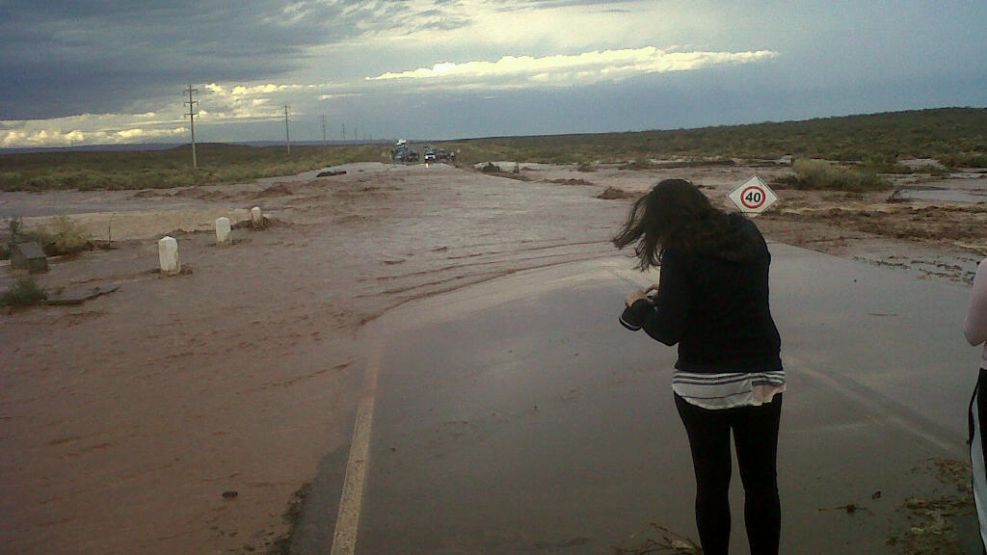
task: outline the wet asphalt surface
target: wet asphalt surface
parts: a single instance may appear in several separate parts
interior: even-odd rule
[[[634,547],[653,536],[650,522],[696,539],[692,508],[694,487],[686,438],[672,401],[670,383],[675,351],[617,323],[626,291],[656,278],[631,272],[629,259],[611,258],[519,274],[398,308],[371,327],[369,342],[381,355],[368,469],[356,553],[608,553],[613,546]],[[783,358],[788,376],[779,452],[784,553],[895,553],[900,549],[886,543],[907,529],[901,504],[908,496],[940,494],[944,485],[921,469],[933,457],[964,458],[967,402],[976,376],[978,354],[961,337],[968,293],[964,287],[916,279],[900,272],[773,243],[772,309],[783,339]],[[347,453],[328,453],[299,524],[293,551],[300,553],[329,552]],[[734,553],[746,553],[739,476],[733,483]],[[856,516],[828,509],[850,503],[867,508]]]

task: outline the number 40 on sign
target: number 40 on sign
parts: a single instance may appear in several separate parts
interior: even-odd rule
[[[756,176],[755,176],[731,192],[728,196],[741,211],[747,214],[758,214],[762,212],[778,200],[774,192]]]

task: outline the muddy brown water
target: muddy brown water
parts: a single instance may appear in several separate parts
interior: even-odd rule
[[[719,198],[758,169],[738,167],[636,172],[606,168],[593,172],[542,166],[529,170],[527,183],[439,166],[351,165],[346,175],[317,180],[309,174],[236,185],[144,192],[0,193],[0,215],[36,216],[41,226],[51,215],[69,213],[92,225],[97,239],[107,214],[114,215],[114,249],[54,260],[38,283],[49,288],[119,284],[120,290],[77,307],[46,307],[0,315],[0,519],[0,545],[16,553],[87,552],[126,553],[175,553],[262,549],[286,530],[280,518],[293,492],[315,475],[319,458],[346,444],[362,368],[357,353],[357,329],[393,307],[520,271],[614,254],[608,240],[626,214],[628,201],[595,199],[607,186],[641,193],[663,177],[688,176]],[[236,214],[258,204],[280,224],[262,232],[234,230],[235,245],[216,248],[209,230],[216,215]],[[191,273],[170,279],[157,275],[157,237],[177,230],[182,263]],[[798,236],[799,222],[763,222],[775,232],[806,242],[819,235]],[[0,266],[0,288],[6,288],[14,274]],[[549,180],[582,179],[593,185],[549,184]]]
[[[350,168],[350,175],[318,180],[281,180],[292,194],[266,197],[261,206],[284,224],[263,232],[234,231],[239,243],[227,248],[214,247],[212,233],[178,233],[182,262],[192,273],[171,279],[158,276],[155,238],[117,241],[117,248],[54,261],[50,272],[37,278],[42,286],[121,284],[120,291],[73,308],[47,307],[0,316],[0,366],[3,370],[0,440],[0,543],[14,552],[192,553],[263,547],[285,530],[280,516],[294,491],[313,476],[320,456],[346,443],[358,373],[353,336],[360,324],[401,303],[518,271],[612,253],[608,238],[627,207],[593,198],[599,188],[529,183],[486,177],[441,166],[397,168],[381,166]],[[260,188],[231,187],[223,191],[230,209],[252,205]],[[154,198],[107,193],[110,205],[154,206]],[[178,210],[199,210],[202,201],[184,198]],[[14,195],[14,199],[50,203],[50,198]],[[86,206],[103,208],[87,193]],[[4,288],[12,275],[2,269]]]

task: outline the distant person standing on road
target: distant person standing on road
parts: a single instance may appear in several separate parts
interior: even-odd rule
[[[987,268],[987,258],[979,264],[974,280],[970,303],[964,329],[966,338],[972,346],[983,346],[983,351],[980,369],[969,411],[970,442],[974,497],[978,515],[982,546],[987,545],[987,467],[985,463],[987,452],[983,439],[982,432],[987,421],[987,343]]]
[[[633,205],[626,223],[612,241],[619,249],[634,243],[641,271],[661,265],[659,283],[646,290],[635,290],[627,296],[621,322],[631,330],[643,329],[653,338],[669,346],[679,344],[673,379],[674,400],[690,442],[697,487],[695,510],[701,544],[705,555],[727,555],[731,523],[728,494],[732,468],[730,436],[732,429],[745,496],[745,520],[751,555],[777,555],[779,547],[781,513],[776,474],[777,444],[785,379],[780,354],[780,337],[769,309],[768,279],[770,256],[766,243],[756,226],[741,214],[728,214],[714,207],[698,188],[683,179],[663,180]]]

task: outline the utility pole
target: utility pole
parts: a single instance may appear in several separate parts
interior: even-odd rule
[[[353,138],[354,136],[354,142],[359,141],[358,134],[358,128],[355,127],[353,133],[354,133]]]
[[[286,104],[284,107],[285,124],[286,134],[286,144],[287,154],[290,155],[290,146],[289,123],[289,106]]]
[[[322,114],[321,118],[322,130],[322,136],[323,146],[325,146],[327,141],[327,118],[325,114]]]
[[[193,94],[198,92],[197,89],[193,89],[191,83],[189,83],[188,87],[184,92],[188,93],[189,100],[182,103],[189,106],[189,111],[186,115],[190,118],[191,148],[192,152],[193,168],[197,170],[196,146],[194,130],[194,117],[197,113],[194,106],[199,102],[193,99]]]
[[[342,124],[341,127],[341,134],[343,142],[347,141],[346,140],[346,129],[345,124]]]

